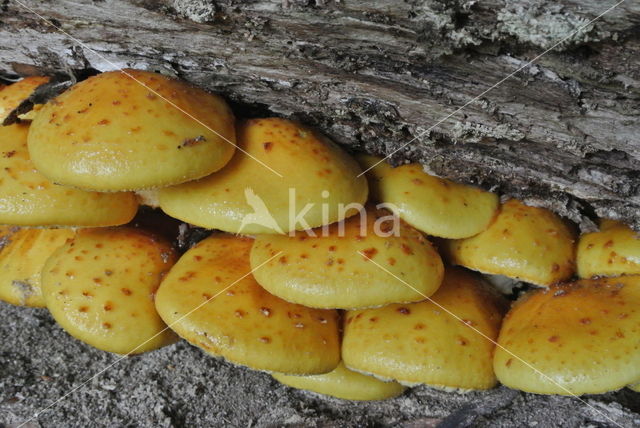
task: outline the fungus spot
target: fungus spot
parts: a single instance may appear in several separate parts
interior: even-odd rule
[[[121,291],[124,295],[129,296],[133,293],[132,292],[130,289],[126,288],[122,288]]]
[[[397,312],[404,315],[409,315],[410,313],[410,309],[406,307],[401,307],[397,309]]]

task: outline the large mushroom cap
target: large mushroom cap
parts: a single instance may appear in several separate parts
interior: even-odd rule
[[[27,147],[27,138],[28,126],[23,123],[0,127],[0,216],[0,224],[27,226],[107,226],[127,223],[135,216],[138,206],[135,196],[130,193],[113,193],[109,194],[85,191],[56,185],[36,170],[30,159]]]
[[[392,227],[390,216],[385,217],[382,211],[369,210],[346,220],[343,224],[332,224],[329,228],[314,229],[315,237],[309,236],[307,231],[299,232],[294,236],[272,235],[257,235],[251,254],[252,267],[263,266],[253,273],[257,281],[271,293],[288,301],[318,308],[364,308],[398,302],[413,302],[423,300],[434,293],[441,284],[444,270],[440,256],[430,243],[417,231],[408,225],[398,222],[397,237],[386,227]],[[397,280],[398,276],[411,284],[412,288]],[[381,228],[391,236],[383,236]]]
[[[120,354],[136,354],[152,350],[176,341],[176,336],[166,326],[158,314],[154,304],[155,293],[162,278],[175,261],[175,255],[168,242],[140,230],[128,228],[81,229],[74,239],[55,251],[42,270],[42,289],[46,304],[53,317],[72,336],[99,349]]]
[[[355,211],[346,209],[348,204],[365,204],[368,192],[366,178],[358,176],[360,170],[356,162],[328,139],[297,123],[285,119],[271,118],[250,120],[240,126],[238,132],[238,146],[248,154],[239,152],[224,169],[202,180],[159,190],[160,207],[171,216],[202,227],[213,228],[234,233],[254,234],[261,233],[283,233],[316,227],[342,220]]]
[[[504,320],[495,354],[494,367],[499,380],[507,386],[529,392],[566,395],[600,393],[618,389],[640,380],[640,275],[616,278],[580,281],[531,292],[517,302]]]
[[[44,265],[53,252],[74,236],[75,232],[69,229],[23,229],[6,227],[0,230],[0,299],[9,303],[22,306],[44,307],[45,303],[41,291],[41,272]]]
[[[135,70],[127,70],[103,73],[79,83],[45,105],[34,120],[29,135],[29,149],[35,165],[46,176],[57,183],[98,191],[123,191],[172,185],[203,177],[223,167],[231,158],[235,149],[234,117],[230,109],[221,98],[182,82],[153,73]]]
[[[248,256],[253,240],[223,236],[213,236],[202,241],[184,254],[163,282],[158,292],[156,303],[160,315],[180,336],[209,353],[254,369],[294,374],[316,374],[330,372],[340,362],[337,311],[312,309],[286,302],[272,295],[257,284],[251,274]]]
[[[570,278],[575,270],[574,233],[557,215],[545,209],[527,206],[516,200],[509,200],[503,205],[497,217],[488,229],[473,237],[464,239],[449,241],[443,245],[452,263],[464,266],[484,273],[501,275],[522,280],[542,286],[548,286]]]
[[[469,237],[478,234],[487,228],[497,212],[499,205],[498,196],[475,187],[461,184],[427,174],[421,164],[408,164],[393,168],[379,158],[371,156],[360,156],[359,159],[363,168],[371,168],[367,173],[372,196],[380,202],[388,204],[388,208],[408,223],[429,235],[452,239]]]
[[[272,375],[275,379],[284,384],[295,388],[308,390],[322,394],[349,400],[382,400],[394,397],[401,394],[405,389],[402,385],[394,381],[388,382],[382,381],[374,377],[355,372],[345,367],[342,362],[338,367],[329,373],[309,376],[297,376],[274,373]]]
[[[589,278],[595,276],[616,276],[626,274],[640,274],[640,233],[634,231],[623,223],[610,220],[602,220],[599,232],[584,234],[580,238],[577,250],[577,267],[578,275],[583,278]]]
[[[443,283],[430,300],[409,304],[395,304],[375,309],[369,309],[347,312],[342,350],[344,364],[351,369],[408,384],[425,384],[436,387],[467,390],[492,388],[497,382],[492,367],[494,343],[498,333],[502,316],[502,302],[477,275],[457,268],[448,268]]]
[[[26,99],[30,96],[37,87],[48,82],[50,77],[38,76],[31,76],[23,79],[4,88],[0,94],[0,123],[16,108]],[[28,120],[33,119],[36,113],[41,107],[41,105],[36,105],[33,110],[20,116],[20,119],[24,119]]]

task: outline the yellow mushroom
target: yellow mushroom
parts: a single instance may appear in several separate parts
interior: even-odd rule
[[[381,308],[352,311],[347,312],[342,349],[343,361],[348,368],[386,379],[393,379],[407,385],[424,384],[439,388],[461,390],[486,389],[495,386],[496,380],[492,366],[494,342],[498,335],[504,306],[498,295],[475,274],[456,268],[447,268],[442,286],[430,299],[419,303],[389,305]]]
[[[202,241],[185,253],[164,280],[157,294],[156,304],[160,314],[167,324],[183,338],[213,355],[223,357],[231,362],[259,370],[272,371],[294,374],[314,374],[327,373],[335,368],[340,360],[337,311],[312,309],[286,302],[270,294],[256,283],[251,274],[249,256],[252,240],[226,236],[213,236]]]
[[[360,170],[356,162],[325,137],[295,122],[276,118],[249,120],[238,128],[238,146],[242,149],[223,170],[202,180],[159,190],[160,207],[171,216],[198,226],[217,229],[234,233],[255,234],[260,233],[286,233],[293,230],[309,229],[342,220],[355,212],[349,204],[363,205],[366,201],[368,192],[366,179],[358,176]]]
[[[577,250],[577,269],[579,277],[586,278],[597,276],[611,276],[640,274],[640,233],[634,231],[623,223],[606,219],[601,221],[599,232],[585,234],[580,237]]]
[[[361,155],[358,159],[364,169],[371,168],[367,173],[372,196],[378,201],[387,204],[389,209],[405,221],[423,232],[433,236],[453,239],[470,237],[485,230],[497,213],[499,206],[498,196],[475,187],[461,184],[427,174],[421,164],[408,164],[393,168],[379,157]]]
[[[636,392],[640,392],[640,383],[636,383],[636,384],[629,385],[628,388]]]
[[[155,294],[162,278],[175,262],[175,255],[168,242],[138,229],[126,228],[81,229],[73,240],[56,250],[46,263],[42,272],[42,289],[46,304],[54,319],[70,334],[80,340],[99,349],[120,354],[136,354],[152,350],[174,342],[177,338],[166,326],[158,314],[154,304]]]
[[[309,235],[308,231],[299,232],[294,236],[272,235],[257,235],[251,254],[251,263],[254,268],[262,266],[253,273],[257,281],[271,293],[288,301],[311,307],[352,309],[379,306],[391,303],[420,301],[433,294],[441,284],[444,270],[439,254],[420,232],[405,224],[397,222],[383,211],[368,210],[360,215],[353,216],[344,222],[313,230],[314,237]],[[400,277],[411,284],[413,289],[400,282],[396,277]]]
[[[26,99],[32,94],[34,90],[41,85],[46,83],[50,80],[49,77],[39,76],[31,76],[23,79],[4,88],[0,94],[0,123],[16,108]],[[33,119],[36,113],[42,106],[37,104],[31,111],[19,116],[20,119],[30,120]]]
[[[0,232],[0,299],[9,303],[22,306],[44,307],[45,303],[41,291],[41,272],[45,263],[54,251],[63,245],[74,236],[75,232],[70,229],[22,229],[5,227]]]
[[[96,191],[124,191],[167,186],[203,177],[223,167],[231,158],[235,149],[234,117],[229,107],[221,98],[182,82],[153,73],[136,70],[106,72],[79,83],[46,104],[34,119],[29,135],[29,150],[35,166],[47,177],[57,183]]]
[[[28,124],[16,124],[8,126],[0,127],[0,218],[0,224],[27,226],[107,226],[127,223],[135,216],[138,206],[135,196],[130,193],[104,193],[90,192],[66,187],[55,184],[38,172],[31,161],[27,148],[27,140]]]
[[[284,384],[295,388],[308,390],[322,394],[348,400],[382,400],[394,397],[399,395],[406,389],[401,385],[395,381],[386,382],[367,375],[355,372],[346,368],[342,362],[338,367],[329,373],[309,376],[297,376],[274,373],[272,375],[275,379]]]
[[[495,354],[494,367],[499,380],[507,386],[529,392],[548,394],[573,395],[603,393],[640,381],[640,330],[640,275],[616,278],[578,281],[528,293],[515,304],[504,320]]]
[[[489,274],[501,275],[522,280],[541,286],[548,286],[570,278],[574,274],[575,265],[574,234],[567,224],[555,214],[545,209],[527,206],[520,202],[512,199],[503,204],[497,217],[487,230],[471,238],[448,241],[442,246],[452,263]]]

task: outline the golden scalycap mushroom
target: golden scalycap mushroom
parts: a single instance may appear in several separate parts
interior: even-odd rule
[[[181,337],[211,354],[223,357],[231,362],[255,369],[293,374],[315,374],[326,373],[334,369],[340,362],[337,311],[312,309],[286,302],[270,294],[256,283],[250,273],[249,256],[252,240],[225,236],[213,236],[202,241],[184,254],[163,282],[157,294],[156,305],[161,316]]]
[[[453,239],[470,237],[479,233],[486,229],[496,214],[499,206],[498,196],[475,187],[461,184],[427,174],[421,164],[408,164],[394,168],[377,157],[361,155],[359,161],[364,169],[371,168],[367,173],[372,196],[380,202],[389,204],[388,208],[408,223],[429,235]]]
[[[234,115],[222,98],[174,79],[157,74],[138,70],[127,70],[103,73],[79,83],[46,104],[35,118],[29,136],[29,150],[34,163],[43,174],[57,183],[91,190],[106,191],[123,191],[172,185],[203,177],[223,167],[231,158],[235,149]]]
[[[313,230],[315,237],[309,236],[307,232],[298,232],[295,236],[273,235],[258,235],[251,253],[251,263],[254,268],[265,264],[254,272],[255,279],[271,293],[288,301],[318,308],[364,308],[398,302],[411,302],[420,301],[433,294],[441,284],[444,270],[440,256],[430,243],[418,231],[401,222],[393,223],[392,217],[383,211],[367,210],[365,214],[351,217],[342,224],[333,224],[328,227]],[[413,288],[407,286],[398,280],[394,275],[410,283]]]
[[[99,349],[120,354],[136,354],[152,350],[174,342],[176,337],[166,326],[156,311],[154,303],[156,291],[163,277],[175,262],[175,255],[169,243],[157,237],[137,229],[126,228],[81,229],[74,239],[55,251],[44,266],[42,273],[42,289],[46,304],[53,317],[68,333],[80,340]]]
[[[577,267],[578,275],[583,278],[589,278],[595,276],[616,276],[626,274],[640,274],[640,233],[636,232],[621,222],[609,220],[603,220],[600,225],[600,231],[583,235],[580,238],[577,251]]]
[[[329,373],[309,376],[297,376],[274,373],[272,375],[275,379],[284,384],[295,388],[308,390],[322,394],[349,400],[382,400],[394,397],[399,395],[404,391],[404,387],[395,381],[385,382],[370,376],[355,372],[346,368],[342,362],[338,367]]]
[[[48,82],[50,77],[38,76],[31,76],[23,79],[4,88],[0,93],[0,123],[16,108],[26,99],[30,96],[37,87]],[[41,107],[41,105],[35,105],[33,110],[25,114],[19,116],[19,118],[28,120],[33,119],[36,113]]]
[[[347,312],[342,350],[343,360],[348,368],[388,379],[394,379],[404,384],[426,384],[434,387],[459,390],[488,389],[496,384],[492,363],[494,345],[492,341],[497,338],[503,311],[503,301],[476,275],[458,268],[448,268],[442,285],[430,300],[409,304],[393,304],[381,308],[352,311]]]
[[[135,216],[138,206],[135,196],[130,193],[113,193],[109,194],[85,191],[66,187],[55,184],[38,172],[31,161],[27,148],[27,140],[28,124],[17,124],[0,127],[0,224],[7,224],[25,226],[107,226],[127,223]]]
[[[512,199],[503,204],[497,217],[488,229],[474,237],[446,242],[443,247],[452,262],[484,273],[501,275],[526,281],[541,286],[548,286],[570,278],[575,270],[574,232],[556,215],[545,209],[527,206],[520,202]]]
[[[640,330],[640,276],[625,277],[593,280],[583,280],[542,290],[536,290],[526,295],[516,303],[504,320],[499,339],[501,347],[496,348],[494,366],[498,378],[505,386],[529,392],[547,394],[575,395],[601,393],[618,389],[640,380]]]
[[[75,232],[69,229],[28,229],[6,228],[3,233],[0,229],[0,299],[9,303],[22,306],[44,307],[45,303],[41,291],[41,272],[45,263],[52,253],[74,236]]]
[[[250,155],[238,153],[224,169],[202,180],[159,190],[160,207],[171,216],[198,226],[217,229],[234,233],[255,234],[260,233],[284,233],[294,230],[309,229],[338,221],[355,212],[340,207],[353,203],[363,205],[366,201],[368,192],[366,179],[358,176],[360,170],[356,162],[325,137],[295,122],[276,118],[249,120],[240,126],[238,132],[238,146]],[[270,171],[265,165],[282,176]]]

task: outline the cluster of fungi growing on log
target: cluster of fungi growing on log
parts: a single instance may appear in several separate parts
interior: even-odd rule
[[[384,399],[401,394],[405,386],[420,384],[453,390],[482,390],[500,383],[528,392],[571,395],[610,391],[640,383],[640,237],[626,225],[603,218],[600,231],[578,236],[575,225],[549,211],[511,199],[501,204],[498,195],[427,174],[417,163],[392,168],[381,159],[363,154],[353,158],[317,131],[283,118],[237,120],[223,99],[182,82],[149,72],[127,70],[103,73],[80,82],[48,102],[18,116],[19,122],[1,127],[0,225],[0,299],[13,304],[48,308],[55,320],[73,336],[101,350],[128,355],[154,350],[181,338],[211,354],[253,369],[267,371],[284,384],[352,400]],[[168,239],[166,229],[133,221],[142,204],[190,225],[214,230],[208,237],[186,249]],[[0,90],[0,113],[3,120],[47,78],[28,78]],[[527,287],[512,305],[490,282],[504,282],[505,276]]]

